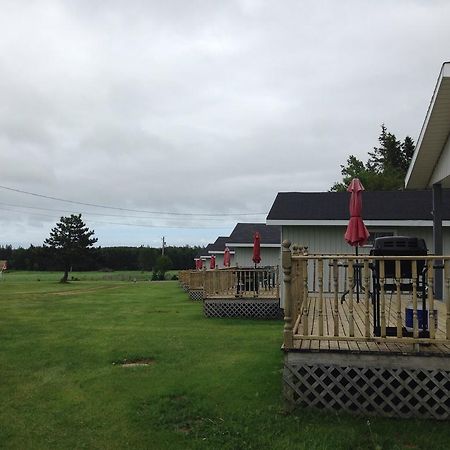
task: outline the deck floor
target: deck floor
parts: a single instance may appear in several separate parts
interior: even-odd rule
[[[364,337],[365,300],[363,295],[358,304],[354,297],[354,336],[362,339],[354,341],[340,340],[322,340],[316,339],[300,340],[296,329],[295,331],[294,350],[312,351],[379,352],[409,354],[418,354],[412,343],[395,342],[397,337],[390,337],[388,342],[381,342],[367,341]],[[319,324],[318,315],[319,303],[317,295],[311,295],[307,298],[309,303],[308,326],[309,336],[319,336]],[[329,295],[324,295],[324,305],[323,309],[324,321],[324,336],[334,336],[334,298]],[[338,316],[339,320],[339,336],[349,337],[349,325],[348,298],[342,305],[339,298]],[[397,316],[397,303],[396,296],[388,294],[386,298],[386,323],[388,327],[395,327]],[[419,351],[423,354],[437,354],[450,356],[450,344],[420,344]],[[438,327],[436,331],[436,339],[445,339],[445,305],[440,301],[435,300],[434,307],[438,312]],[[401,308],[402,314],[402,323],[405,324],[405,307],[411,300],[411,296],[403,295]],[[373,309],[370,303],[369,313],[371,332],[372,337],[373,321]],[[298,329],[301,333],[303,323],[303,316],[299,323]]]

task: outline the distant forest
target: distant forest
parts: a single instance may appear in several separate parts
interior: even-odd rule
[[[89,250],[86,257],[81,261],[73,265],[72,270],[79,271],[102,270],[106,271],[115,270],[132,270],[151,271],[156,267],[158,259],[161,255],[161,248],[142,247],[100,247]],[[41,246],[31,246],[27,249],[23,248],[13,249],[11,245],[0,246],[0,260],[8,260],[8,269],[17,270],[47,270],[58,271],[63,270],[64,265],[50,248]],[[193,260],[204,247],[192,247],[188,246],[178,247],[170,246],[165,248],[165,254],[170,260],[170,268],[175,270],[193,268]]]

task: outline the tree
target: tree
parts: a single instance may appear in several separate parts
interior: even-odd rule
[[[62,260],[64,265],[64,275],[59,282],[67,282],[69,271],[73,263],[79,260],[88,253],[89,249],[97,242],[97,238],[93,237],[94,231],[89,230],[81,218],[81,214],[76,215],[72,215],[68,217],[61,217],[60,221],[56,225],[50,232],[50,237],[45,240],[44,245],[53,249]]]
[[[334,184],[331,189],[333,191],[345,191],[348,185],[353,178],[359,178],[364,186],[366,190],[389,190],[402,189],[407,170],[414,152],[414,141],[408,136],[401,143],[394,134],[388,132],[384,123],[381,127],[381,132],[378,139],[379,143],[379,147],[374,147],[373,152],[368,152],[369,158],[366,164],[354,156],[350,155],[345,166],[341,165],[341,173],[343,176],[343,180]]]
[[[172,263],[171,259],[167,256],[166,255],[162,255],[157,258],[156,264],[153,270],[152,280],[164,280],[165,278],[165,273],[172,267]]]

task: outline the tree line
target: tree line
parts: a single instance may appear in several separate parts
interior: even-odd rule
[[[83,258],[78,258],[72,262],[71,269],[77,271],[103,270],[107,271],[114,270],[130,270],[153,271],[161,262],[161,249],[146,246],[134,247],[124,246],[122,247],[96,247],[83,254]],[[65,271],[65,263],[50,246],[35,246],[31,245],[27,248],[14,248],[10,245],[0,246],[0,260],[8,260],[8,269],[16,270],[47,271]],[[198,246],[167,246],[165,250],[165,263],[169,269],[180,270],[193,267],[193,260],[203,248]]]

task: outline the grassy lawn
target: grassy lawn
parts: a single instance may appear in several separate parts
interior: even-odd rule
[[[295,414],[285,414],[281,400],[282,322],[220,319],[204,319],[200,304],[189,301],[176,282],[118,281],[102,278],[102,274],[76,274],[77,281],[64,285],[57,283],[60,273],[13,272],[5,275],[0,284],[0,448],[17,449],[122,449],[342,449],[450,449],[450,426],[446,423],[377,419],[334,414],[299,411]],[[145,356],[151,360],[149,366],[124,368],[117,362]]]

